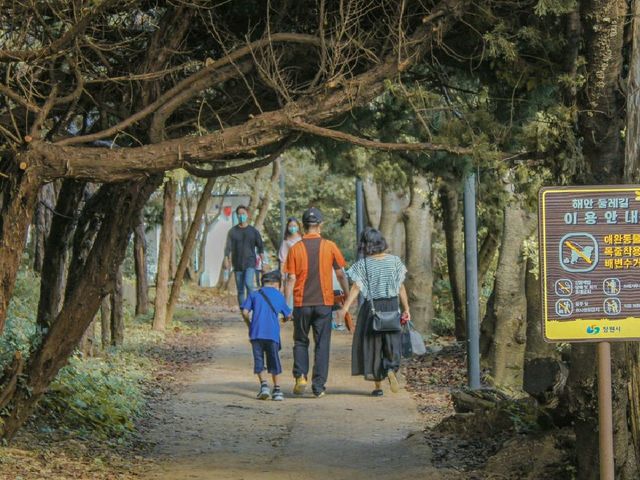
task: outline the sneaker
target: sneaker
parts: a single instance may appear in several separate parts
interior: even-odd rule
[[[382,389],[374,389],[371,393],[372,396],[376,397],[380,397],[384,395],[384,393]]]
[[[399,391],[399,385],[397,377],[394,371],[389,369],[388,374],[388,378],[391,392],[396,393],[400,392]]]
[[[343,324],[335,324],[334,330],[339,331],[345,331],[347,330],[345,325]]]
[[[304,394],[305,391],[307,386],[307,380],[304,376],[300,376],[295,378],[296,382],[295,385],[293,389],[293,393],[296,395],[300,395]]]
[[[272,400],[275,401],[280,401],[284,400],[284,396],[280,388],[274,388],[273,392],[272,393]]]
[[[314,390],[314,394],[315,398],[321,398],[325,396],[326,394],[325,390],[323,388],[323,390],[319,392],[315,392]]]
[[[260,390],[257,396],[258,400],[265,400],[269,398],[271,393],[267,383],[262,383],[264,384],[261,384]]]

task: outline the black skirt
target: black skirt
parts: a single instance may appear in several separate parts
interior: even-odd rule
[[[366,301],[360,306],[352,347],[352,376],[363,375],[366,380],[380,381],[386,378],[389,370],[397,371],[400,365],[401,353],[401,332],[377,332],[373,330],[370,301]],[[375,299],[375,306],[377,311],[399,311],[399,302],[398,297]]]

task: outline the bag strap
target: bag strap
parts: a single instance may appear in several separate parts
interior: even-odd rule
[[[365,256],[363,260],[364,261],[365,271],[365,275],[367,283],[367,287],[369,291],[369,298],[371,306],[371,311],[375,316],[376,312],[375,307],[371,290],[371,283],[369,277],[367,265],[367,257]]]
[[[261,288],[260,290],[259,288],[258,292],[264,299],[267,303],[274,314],[278,317],[278,314],[272,303],[268,297]]]

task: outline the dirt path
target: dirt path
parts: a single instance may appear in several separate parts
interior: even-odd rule
[[[421,423],[413,401],[404,389],[394,395],[386,389],[384,398],[369,397],[372,384],[350,376],[350,335],[334,331],[330,375],[326,397],[317,400],[309,393],[302,397],[294,397],[291,393],[293,381],[289,374],[291,367],[291,324],[282,331],[285,402],[259,401],[255,399],[257,384],[252,374],[252,360],[244,326],[238,317],[228,316],[214,322],[217,333],[212,362],[195,371],[189,378],[185,389],[175,397],[155,428],[149,432],[149,439],[156,444],[154,456],[160,459],[157,467],[146,476],[148,480],[169,480],[314,479],[332,480],[424,478],[461,478],[456,471],[437,470],[430,466],[430,452],[419,435],[411,436],[412,432],[420,430]]]

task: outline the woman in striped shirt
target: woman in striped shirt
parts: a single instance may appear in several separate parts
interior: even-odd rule
[[[391,391],[396,393],[399,389],[396,373],[400,365],[401,353],[401,332],[377,332],[373,330],[370,299],[373,299],[376,310],[381,312],[399,310],[402,305],[402,323],[408,322],[410,318],[409,304],[404,282],[407,270],[399,257],[386,253],[387,244],[381,233],[377,229],[367,228],[361,235],[359,252],[362,257],[346,273],[353,283],[349,295],[339,313],[340,318],[344,317],[350,306],[361,293],[365,300],[360,307],[352,348],[352,375],[363,375],[366,380],[375,381],[375,388],[372,392],[372,396],[383,396],[381,382],[388,377]]]

